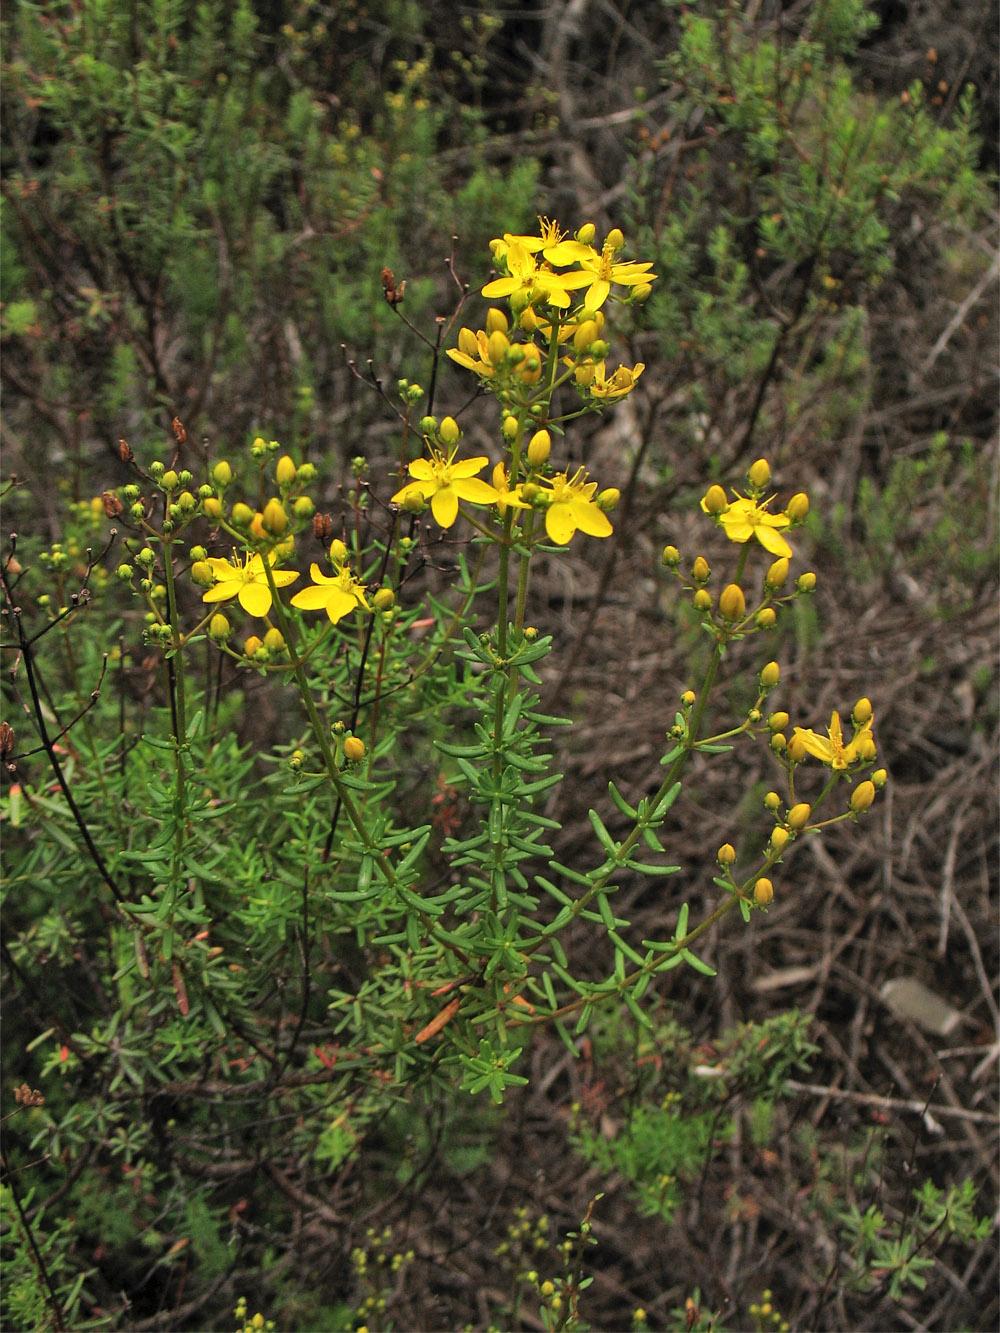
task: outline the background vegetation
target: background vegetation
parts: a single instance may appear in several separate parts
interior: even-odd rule
[[[9,1327],[228,1328],[260,1311],[280,1328],[834,1328],[997,1327],[996,1245],[976,1219],[996,1213],[997,537],[994,7],[966,0],[941,13],[836,0],[805,4],[460,6],[399,3],[22,3],[3,18],[3,424],[6,591],[36,635],[65,607],[79,608],[35,644],[41,715],[106,869],[138,898],[149,863],[134,831],[168,799],[160,768],[136,740],[156,727],[167,697],[162,663],[114,570],[124,556],[99,497],[131,480],[120,443],[196,474],[261,434],[316,466],[319,506],[341,524],[357,513],[359,455],[378,515],[400,453],[395,382],[406,375],[489,451],[487,407],[436,347],[454,345],[456,307],[476,327],[489,238],[546,216],[621,228],[660,277],[621,354],[648,367],[630,399],[580,429],[579,455],[624,491],[613,540],[543,566],[535,612],[557,639],[540,688],[543,709],[576,721],[555,762],[570,778],[546,809],[558,858],[573,866],[592,837],[587,810],[609,776],[637,799],[702,638],[658,565],[664,542],[697,550],[695,501],[712,480],[729,484],[759,454],[814,502],[804,545],[820,589],[775,631],[789,696],[823,716],[866,693],[873,701],[890,794],[867,829],[804,844],[767,916],[710,940],[716,979],[674,971],[646,1030],[625,1013],[601,1013],[572,1055],[555,1033],[539,1032],[500,1108],[434,1075],[374,1077],[363,1046],[370,1015],[327,1007],[361,975],[344,910],[308,974],[295,961],[299,922],[277,886],[212,918],[214,934],[246,955],[226,1013],[187,1024],[169,955],[150,983],[109,945],[113,905],[27,716],[24,652],[5,639],[5,715],[17,735],[5,757],[5,1318]],[[200,780],[225,809],[263,792],[279,813],[237,870],[219,858],[208,823],[193,879],[250,882],[263,857],[269,884],[298,886],[303,868],[283,862],[288,712],[264,678],[217,668],[205,654],[205,693],[229,737],[199,752]],[[704,763],[670,813],[672,887],[623,882],[621,909],[653,938],[681,899],[708,904],[718,845],[739,835],[752,848],[768,769],[751,754],[740,782]],[[398,804],[447,835],[464,814],[435,750],[432,699],[413,753],[395,756]],[[431,594],[453,584],[461,552],[442,543],[418,577]],[[931,1001],[887,1003],[886,982],[920,980]],[[397,311],[384,299],[383,268],[407,285]]]

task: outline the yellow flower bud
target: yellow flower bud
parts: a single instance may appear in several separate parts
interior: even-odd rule
[[[765,584],[768,589],[776,590],[781,588],[787,580],[789,569],[789,560],[785,557],[780,557],[771,564],[765,576]]]
[[[692,567],[692,576],[696,582],[703,583],[707,581],[710,575],[710,568],[707,562],[703,556],[698,556],[694,561]]]
[[[192,580],[198,585],[206,587],[211,587],[215,582],[215,576],[211,567],[206,560],[200,560],[193,563],[190,571]]]
[[[786,821],[788,828],[797,831],[803,828],[808,822],[811,816],[811,806],[807,803],[802,802],[795,805],[787,812]]]
[[[774,753],[779,754],[785,750],[787,745],[787,739],[784,733],[779,731],[774,733],[771,737],[769,744]]]
[[[753,893],[755,903],[761,907],[765,907],[770,904],[773,899],[774,894],[773,885],[770,879],[763,877],[756,882]]]
[[[618,228],[614,228],[607,234],[605,245],[615,252],[623,248],[625,243],[623,232]]]
[[[862,726],[872,718],[873,712],[872,706],[870,701],[867,697],[863,697],[856,703],[852,712],[852,719],[856,726]]]
[[[258,460],[264,457],[267,452],[267,443],[259,436],[255,438],[250,447],[250,453],[253,458]]]
[[[811,572],[800,574],[796,582],[796,587],[799,592],[806,593],[812,592],[815,588],[817,579],[815,573]]]
[[[758,489],[763,489],[770,483],[771,473],[768,461],[762,458],[754,462],[748,470],[748,479],[751,485]]]
[[[720,485],[716,484],[709,488],[702,502],[702,507],[705,512],[714,515],[724,512],[729,507],[724,490]]]
[[[254,516],[254,512],[249,506],[242,502],[239,502],[233,506],[230,516],[232,522],[234,526],[241,528],[249,527],[253,520]]]
[[[596,500],[597,506],[604,512],[610,512],[616,508],[621,498],[621,493],[619,489],[615,487],[611,487],[603,490],[597,495]]]
[[[485,324],[487,333],[499,332],[506,334],[509,329],[509,323],[505,313],[502,309],[496,307],[492,307],[487,311]]]
[[[454,445],[458,441],[460,434],[460,430],[458,424],[453,417],[447,416],[440,421],[439,431],[440,439],[447,446]]]
[[[775,662],[768,662],[766,666],[762,666],[760,670],[760,679],[761,687],[766,690],[773,690],[781,678],[781,667]]]
[[[771,791],[766,794],[763,802],[765,809],[772,813],[776,813],[780,808],[782,803],[781,798],[778,793]]]
[[[852,792],[849,803],[850,809],[855,813],[860,813],[868,809],[872,804],[875,798],[876,790],[874,783],[869,779],[858,784]]]
[[[209,634],[212,639],[218,641],[224,640],[231,632],[231,626],[227,618],[221,613],[216,612],[211,618],[209,625]]]
[[[745,596],[739,585],[729,584],[722,591],[719,596],[719,611],[723,618],[731,623],[738,621],[744,616],[746,609]]]
[[[576,383],[584,388],[589,388],[594,381],[596,372],[593,365],[578,365],[574,371],[574,378]]]
[[[640,283],[633,286],[631,292],[631,298],[634,303],[641,304],[648,299],[652,292],[652,286],[648,283]]]
[[[267,502],[261,517],[262,524],[266,531],[274,536],[281,536],[287,529],[289,520],[283,505],[278,498],[273,497]]]
[[[227,486],[232,480],[233,475],[231,466],[227,461],[221,460],[215,464],[212,473],[213,480],[218,486],[223,487]]]
[[[692,707],[696,700],[696,696],[695,692],[689,689],[684,691],[681,696],[681,703],[687,707]]]
[[[593,223],[586,223],[581,226],[575,234],[575,238],[583,244],[588,245],[592,243],[596,233],[596,229]]]
[[[211,522],[216,522],[222,518],[224,512],[222,503],[215,497],[208,497],[203,502],[202,508],[205,515]]]
[[[491,364],[495,366],[499,365],[510,350],[510,342],[506,335],[500,330],[496,330],[489,334],[487,346],[488,356]]]
[[[871,774],[871,781],[877,791],[882,789],[886,784],[888,777],[886,769],[878,769]]]
[[[537,349],[532,345],[527,348],[524,355],[519,361],[516,367],[516,374],[523,383],[530,386],[536,384],[541,377],[542,371],[542,361]]]
[[[712,603],[712,599],[709,593],[704,589],[700,589],[693,596],[692,603],[695,608],[700,611],[706,611],[711,609]]]
[[[805,493],[796,493],[789,501],[785,511],[793,523],[802,523],[809,511],[809,499]]]
[[[519,425],[517,417],[512,414],[508,414],[503,419],[501,426],[501,431],[505,439],[512,442],[516,437]]]
[[[337,566],[342,566],[348,557],[348,551],[344,542],[339,539],[333,539],[329,548],[329,553],[332,563]]]
[[[728,866],[733,864],[736,859],[736,852],[734,847],[730,843],[725,843],[717,850],[717,862],[723,866]]]
[[[529,442],[526,453],[528,462],[533,466],[540,466],[546,462],[549,456],[551,448],[551,434],[546,428],[536,431]]]
[[[528,305],[520,314],[518,318],[518,327],[530,335],[538,328],[540,322],[533,309]]]
[[[376,611],[383,612],[390,610],[395,605],[395,595],[392,589],[384,587],[378,590],[373,596],[372,603]]]
[[[789,759],[797,763],[805,759],[808,753],[806,745],[802,737],[797,732],[789,742],[786,753]]]
[[[781,827],[777,827],[771,832],[770,845],[772,849],[776,854],[780,855],[789,841],[790,835],[786,829]]]
[[[293,459],[288,455],[284,455],[277,461],[275,473],[278,484],[282,487],[290,486],[295,481],[297,469]]]
[[[164,473],[160,479],[160,484],[165,491],[171,491],[177,488],[179,484],[179,479],[177,473],[173,470],[169,470]]]
[[[302,520],[307,520],[313,517],[315,510],[315,504],[309,496],[299,496],[294,500],[292,508],[296,518]]]
[[[790,720],[787,712],[783,711],[776,711],[769,716],[768,721],[768,725],[772,732],[776,732],[783,731],[787,726]]]
[[[758,612],[755,618],[755,623],[758,628],[766,630],[772,628],[776,622],[777,616],[773,608],[767,607]]]
[[[286,646],[284,637],[278,628],[271,627],[266,631],[263,641],[264,645],[269,651],[275,652],[283,650]]]
[[[666,545],[661,554],[661,562],[668,567],[675,568],[679,564],[680,558],[680,554],[677,548],[671,545]]]
[[[251,635],[244,641],[243,650],[246,657],[252,659],[261,647],[262,643],[261,639],[255,635]]]
[[[479,345],[475,333],[466,327],[460,329],[458,337],[458,347],[461,352],[473,359],[478,359],[479,353]]]
[[[578,326],[573,337],[574,348],[579,352],[584,352],[597,339],[599,332],[596,320],[588,319]]]
[[[875,759],[877,751],[874,739],[869,731],[858,737],[856,744],[858,756],[864,762],[870,762]]]
[[[344,744],[344,753],[346,758],[351,762],[356,762],[362,759],[366,752],[366,747],[364,741],[357,737],[351,736],[345,739]]]

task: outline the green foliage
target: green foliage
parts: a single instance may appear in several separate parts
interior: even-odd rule
[[[798,447],[819,437],[842,438],[847,421],[867,399],[870,376],[864,303],[894,268],[894,236],[904,217],[925,216],[934,236],[943,238],[947,224],[973,225],[992,208],[988,188],[977,169],[978,140],[974,94],[967,88],[957,100],[952,126],[942,123],[919,82],[897,101],[877,97],[860,85],[846,60],[877,22],[870,8],[859,0],[823,0],[796,16],[764,17],[757,11],[710,3],[681,10],[677,47],[660,65],[677,128],[671,135],[679,150],[664,154],[656,136],[641,138],[632,178],[635,225],[660,277],[649,307],[662,355],[693,388],[692,410],[681,424],[693,445],[713,445],[731,429],[747,449],[759,421],[770,438]],[[720,433],[704,441],[704,418]],[[731,408],[722,396],[744,387]],[[731,426],[719,415],[736,411]]]
[[[951,1240],[972,1244],[983,1240],[991,1231],[990,1218],[975,1216],[976,1188],[969,1179],[942,1191],[927,1179],[914,1193],[915,1208],[909,1216],[896,1222],[888,1220],[877,1206],[871,1204],[863,1212],[854,1204],[842,1214],[843,1233],[853,1266],[853,1280],[861,1291],[870,1291],[877,1287],[887,1287],[889,1296],[898,1301],[908,1285],[922,1290],[927,1284],[926,1274],[935,1266],[935,1253]]]
[[[623,1107],[624,1121],[612,1137],[602,1125],[592,1125],[578,1112],[573,1143],[586,1161],[607,1173],[615,1170],[630,1184],[642,1213],[672,1221],[685,1196],[685,1188],[703,1172],[709,1159],[723,1152],[732,1131],[732,1117],[740,1106],[750,1105],[759,1130],[769,1122],[770,1107],[785,1094],[784,1083],[793,1072],[805,1070],[815,1048],[808,1038],[809,1018],[792,1011],[758,1025],[747,1024],[721,1038],[708,1060],[706,1050],[693,1044],[690,1034],[672,1024],[658,1025],[648,1038],[640,1038],[634,1054],[635,1088]],[[623,1034],[613,1022],[604,1026],[597,1048],[610,1060],[622,1049]]]
[[[266,421],[292,421],[297,394],[319,395],[298,436],[304,443],[316,434],[346,342],[391,365],[418,344],[397,328],[384,300],[380,272],[386,266],[407,277],[405,309],[420,321],[446,288],[440,237],[458,233],[468,256],[485,243],[491,228],[524,227],[537,165],[522,157],[506,173],[485,160],[481,112],[460,103],[467,86],[457,74],[444,85],[432,71],[433,19],[419,7],[375,3],[342,6],[336,17],[315,20],[309,6],[288,5],[286,22],[247,3],[164,4],[146,0],[129,9],[88,0],[84,4],[18,5],[4,18],[4,100],[8,174],[3,223],[8,373],[25,393],[87,406],[95,433],[105,440],[147,433],[166,414],[180,413],[192,434],[240,435]],[[368,25],[385,36],[380,68],[358,34]],[[63,423],[46,412],[56,445]]]
[[[991,501],[979,451],[972,439],[954,441],[944,431],[932,437],[925,453],[893,458],[886,479],[878,486],[871,478],[861,478],[858,487],[855,540],[849,540],[849,560],[859,579],[893,576],[904,559],[909,573],[921,581],[924,594],[943,617],[959,614],[975,602],[979,586],[994,572],[1000,548],[990,512]],[[982,534],[983,541],[969,541],[971,532]]]

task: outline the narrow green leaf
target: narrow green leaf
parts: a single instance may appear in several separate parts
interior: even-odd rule
[[[652,1029],[653,1025],[652,1021],[637,1002],[632,993],[625,991],[623,995],[624,1002],[633,1016],[640,1025],[648,1029]]]
[[[687,949],[681,949],[680,955],[693,969],[705,975],[712,976],[716,976],[716,971],[709,965],[702,960],[698,958]]]
[[[611,858],[616,856],[616,846],[609,833],[595,810],[589,809],[588,816],[598,838]]]
[[[614,803],[620,812],[630,818],[634,819],[638,817],[638,812],[636,808],[629,804],[621,794],[613,781],[609,781],[609,792]]]

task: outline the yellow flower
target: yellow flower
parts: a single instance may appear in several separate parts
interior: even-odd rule
[[[334,569],[333,576],[324,575],[316,562],[311,564],[310,570],[313,586],[302,590],[290,599],[292,605],[303,610],[325,610],[330,621],[334,624],[358,607],[371,611],[363,585],[356,581],[348,565],[341,560],[346,553],[342,543],[334,542],[331,547]]]
[[[508,357],[511,345],[505,334],[495,338],[488,332],[481,329],[475,332],[463,327],[460,331],[458,348],[447,350],[447,355],[458,364],[474,372],[484,379],[494,379],[501,368],[507,377],[529,384],[535,383],[541,374],[542,356],[533,342],[516,343],[512,345],[523,349],[523,355],[516,361]],[[507,366],[500,366],[505,359]]]
[[[736,543],[745,543],[753,537],[773,556],[788,558],[793,555],[792,548],[778,530],[788,526],[790,521],[786,513],[772,514],[768,512],[769,499],[760,503],[737,494],[736,499],[720,512],[712,515],[723,528],[728,538]],[[709,496],[705,496],[701,506],[706,513],[713,513],[706,505]]]
[[[454,461],[454,449],[449,456],[433,449],[430,458],[418,458],[409,465],[409,473],[415,480],[402,487],[391,499],[392,503],[403,504],[411,497],[420,497],[425,503],[429,502],[435,520],[442,528],[449,528],[456,520],[460,499],[479,505],[489,505],[498,503],[500,496],[496,488],[476,478],[489,461],[488,457],[479,457],[458,462]]]
[[[793,739],[797,737],[807,753],[837,771],[844,771],[856,762],[874,758],[875,750],[872,728],[873,719],[870,715],[862,724],[855,724],[853,739],[845,744],[839,713],[834,710],[826,738],[810,729],[794,728]]]
[[[586,534],[597,537],[611,536],[613,528],[605,513],[599,508],[594,498],[598,483],[586,481],[587,473],[581,468],[571,477],[565,472],[548,479],[549,490],[542,493],[551,497],[545,511],[546,530],[550,539],[557,544],[568,544],[578,528]]]
[[[589,313],[598,310],[608,298],[612,283],[627,286],[651,283],[658,276],[649,272],[653,263],[613,262],[616,250],[610,240],[606,241],[600,253],[590,246],[574,240],[569,240],[544,250],[545,258],[557,265],[579,264],[582,271],[588,275],[589,283],[584,299],[584,304]]]
[[[490,242],[490,248],[495,258],[498,262],[503,259],[511,247],[518,245],[532,253],[546,250],[546,247],[554,247],[562,241],[564,234],[556,222],[540,216],[538,217],[540,236],[533,236],[505,233],[502,239],[495,239]]]
[[[249,556],[245,563],[240,563],[235,553],[233,562],[211,557],[207,562],[216,578],[217,584],[203,594],[203,601],[211,603],[227,601],[236,598],[247,613],[255,617],[265,617],[269,612],[273,601],[262,556],[256,553]],[[268,552],[267,560],[272,569],[272,576],[275,586],[281,588],[293,582],[300,576],[297,571],[273,569],[278,552]]]
[[[497,493],[496,504],[502,516],[508,507],[523,508],[531,508],[521,497],[521,486],[519,485],[512,489],[509,484],[509,478],[505,465],[500,461],[493,467],[492,476],[493,486]]]
[[[488,298],[509,297],[519,294],[523,305],[544,301],[560,308],[567,308],[570,304],[569,291],[591,284],[591,275],[581,271],[559,274],[547,267],[538,265],[534,256],[522,243],[512,244],[504,257],[509,275],[493,280],[482,289],[482,294]]]
[[[588,388],[591,397],[610,401],[624,397],[631,391],[644,369],[644,363],[639,363],[631,370],[621,365],[610,378],[606,378],[605,362],[601,361],[593,367],[594,377]]]

